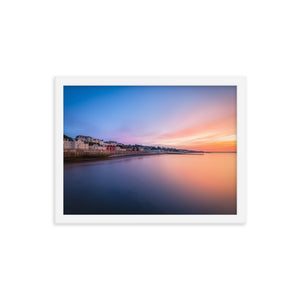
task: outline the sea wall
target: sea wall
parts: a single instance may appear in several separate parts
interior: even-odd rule
[[[64,161],[66,162],[71,161],[69,162],[92,160],[123,157],[132,156],[157,155],[166,154],[182,154],[184,153],[172,152],[162,152],[140,151],[99,151],[95,150],[69,149],[64,149]]]
[[[64,159],[67,160],[79,158],[103,158],[108,157],[114,152],[112,151],[103,151],[91,150],[73,149],[64,149]]]

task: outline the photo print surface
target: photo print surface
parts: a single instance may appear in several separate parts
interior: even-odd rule
[[[63,86],[63,116],[64,146],[63,189],[63,214],[68,215],[213,215],[235,215],[237,211],[237,90],[236,86],[72,86]]]

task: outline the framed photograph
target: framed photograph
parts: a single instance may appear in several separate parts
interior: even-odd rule
[[[246,218],[245,208],[246,204],[245,174],[246,170],[245,145],[245,100],[246,79],[242,77],[56,77],[55,82],[55,222],[71,224],[87,223],[142,224],[244,223]]]

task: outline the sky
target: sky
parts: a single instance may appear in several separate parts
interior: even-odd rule
[[[137,144],[153,146],[162,146],[199,151],[236,151],[236,86],[64,86],[64,134],[74,138],[78,135],[86,135],[108,141],[115,141],[126,144]]]

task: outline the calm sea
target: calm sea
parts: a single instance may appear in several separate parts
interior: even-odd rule
[[[64,164],[64,214],[236,214],[236,153],[210,153],[208,154],[192,154],[140,156],[92,162]]]

